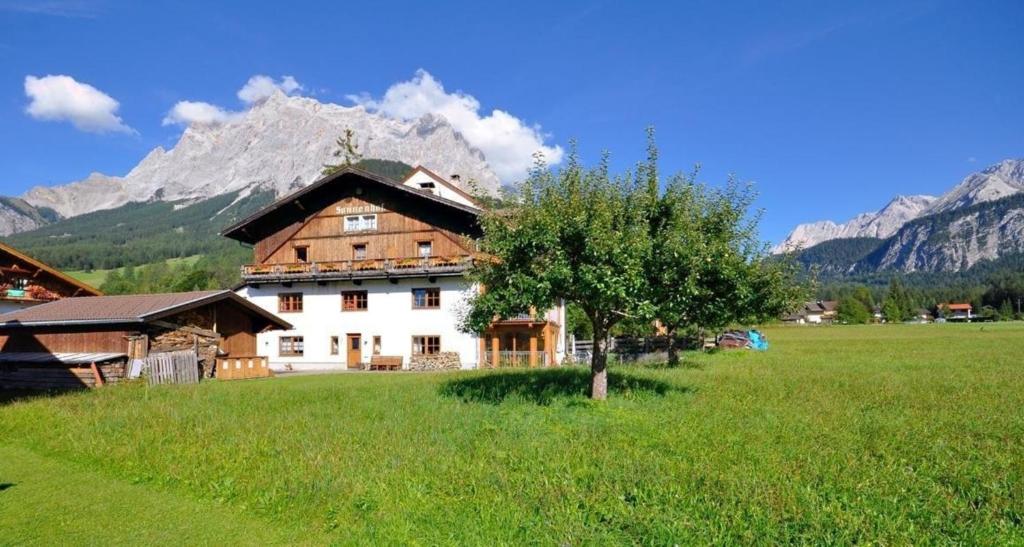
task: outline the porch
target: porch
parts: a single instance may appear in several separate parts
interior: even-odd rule
[[[521,367],[549,367],[556,363],[555,355],[558,326],[556,322],[535,318],[531,315],[524,315],[494,323],[480,339],[480,368]]]

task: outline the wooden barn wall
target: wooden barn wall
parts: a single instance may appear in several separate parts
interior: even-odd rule
[[[307,261],[320,262],[354,260],[353,244],[366,244],[366,259],[397,259],[418,257],[417,242],[431,241],[433,256],[466,256],[470,254],[464,239],[458,235],[408,215],[391,210],[391,204],[384,199],[373,203],[357,197],[348,197],[337,201],[316,214],[297,230],[283,230],[257,244],[257,259],[263,255],[262,264],[287,264],[296,262],[294,247],[307,246]],[[373,231],[344,232],[344,218],[349,215],[377,214],[377,229]],[[278,246],[275,250],[266,248],[273,244]],[[293,234],[286,238],[280,237],[288,232]]]
[[[100,327],[93,330],[71,329],[58,329],[34,330],[11,329],[7,331],[0,331],[0,351],[7,352],[87,353],[106,352],[128,353],[128,336],[134,333],[121,329],[108,328],[102,331]]]
[[[221,344],[221,349],[233,357],[246,356],[256,356],[257,347],[256,340],[256,328],[252,317],[234,305],[227,303],[219,303],[216,310],[217,324],[217,330],[224,338]]]
[[[215,331],[222,336],[219,345],[220,349],[235,356],[256,356],[256,331],[262,327],[262,320],[253,318],[251,313],[245,311],[236,304],[223,301],[165,318],[164,321],[177,325]],[[180,331],[165,331],[156,328],[151,334],[155,342],[166,338],[168,343],[173,339],[183,337],[191,339],[193,335]],[[174,342],[180,345],[181,340]]]

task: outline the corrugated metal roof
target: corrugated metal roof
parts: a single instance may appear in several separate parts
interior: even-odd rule
[[[229,299],[256,315],[260,316],[279,328],[289,329],[291,325],[228,290],[210,290],[175,293],[81,297],[67,298],[7,313],[0,316],[0,328],[10,328],[34,326],[91,325],[108,324],[139,323],[154,320],[202,305]]]
[[[44,364],[81,365],[104,362],[126,357],[126,353],[57,353],[35,352],[0,352],[0,363],[21,363]]]

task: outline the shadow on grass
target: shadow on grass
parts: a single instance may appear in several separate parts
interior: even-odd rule
[[[54,398],[80,391],[80,389],[50,390],[11,388],[0,388],[0,407],[17,402],[27,401],[39,398]]]
[[[2,492],[14,486],[14,483],[0,483],[0,492]]]
[[[520,370],[492,373],[475,377],[455,379],[443,383],[439,390],[441,395],[467,402],[498,404],[508,400],[520,400],[540,405],[550,405],[556,398],[589,397],[591,381],[589,370],[577,368],[562,368],[545,370]],[[608,397],[623,396],[663,396],[671,392],[683,392],[688,390],[661,381],[609,371]]]

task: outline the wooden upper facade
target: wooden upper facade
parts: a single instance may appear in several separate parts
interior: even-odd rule
[[[475,251],[475,240],[480,234],[477,208],[355,169],[345,169],[284,197],[263,210],[225,230],[222,235],[254,245],[254,263],[242,268],[245,281],[314,278],[386,277],[430,273],[442,275],[462,272]]]
[[[101,294],[98,290],[65,274],[54,268],[31,257],[7,245],[0,243],[0,302],[17,303],[29,305],[74,296],[95,296]]]

